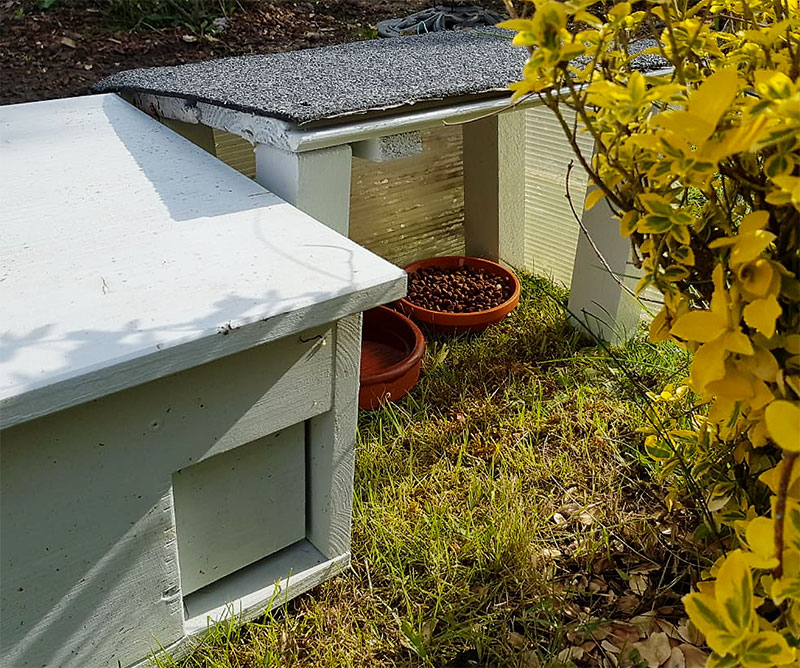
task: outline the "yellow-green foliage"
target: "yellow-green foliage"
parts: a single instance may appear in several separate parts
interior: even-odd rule
[[[521,81],[512,85],[516,98],[535,95],[555,111],[574,149],[576,129],[562,120],[561,107],[571,106],[595,141],[595,157],[577,156],[598,188],[586,206],[605,198],[617,215],[643,273],[638,290],[652,284],[664,294],[665,306],[651,324],[652,341],[678,340],[695,354],[684,389],[665,391],[654,403],[658,427],[646,439],[646,448],[665,468],[700,488],[709,534],[717,537],[721,555],[697,590],[684,598],[687,611],[713,651],[709,666],[800,666],[800,397],[800,283],[797,276],[800,259],[800,11],[798,0],[703,0],[691,6],[685,1],[649,3],[636,12],[628,2],[615,3],[602,18],[587,0],[537,0],[504,26],[517,31],[514,42],[531,50]],[[670,62],[663,72],[644,74],[636,71],[630,44],[647,31],[659,41],[650,51]],[[689,387],[698,398],[694,411],[682,424],[670,420],[670,407]],[[681,502],[674,490],[667,501]]]

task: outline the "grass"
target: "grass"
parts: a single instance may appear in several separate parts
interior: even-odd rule
[[[216,668],[290,666],[555,666],[559,652],[577,643],[576,635],[605,619],[619,619],[657,608],[668,613],[687,584],[686,568],[665,527],[661,491],[640,451],[642,394],[632,389],[631,380],[654,389],[686,370],[686,355],[673,346],[657,347],[640,340],[613,352],[618,361],[611,365],[607,351],[588,344],[570,327],[563,307],[567,294],[539,278],[524,275],[521,305],[501,324],[481,334],[457,337],[430,335],[421,382],[405,400],[359,417],[351,569],[253,624],[219,624],[186,661],[161,665]],[[650,588],[631,590],[631,573],[648,573]]]

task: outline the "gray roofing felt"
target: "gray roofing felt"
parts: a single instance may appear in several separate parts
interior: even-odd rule
[[[520,78],[527,51],[510,45],[511,32],[494,29],[480,29],[432,33],[424,35],[366,41],[281,53],[236,57],[177,66],[137,69],[114,74],[94,86],[95,92],[144,92],[202,102],[302,124],[348,115],[388,109],[425,101],[490,93],[507,94],[506,85]],[[641,69],[653,69],[663,63],[651,63],[648,56]]]

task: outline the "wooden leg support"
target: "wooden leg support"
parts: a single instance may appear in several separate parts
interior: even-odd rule
[[[619,235],[619,223],[606,202],[602,200],[590,210],[584,209],[582,220],[586,233],[582,230],[579,237],[571,284],[569,310],[579,326],[588,330],[592,335],[617,345],[629,339],[635,334],[642,312],[641,305],[622,285],[632,290],[637,282],[632,272],[636,271],[629,261],[631,251],[629,241]]]
[[[502,261],[508,265],[522,267],[524,262],[524,229],[525,221],[524,198],[525,187],[524,150],[525,117],[523,111],[511,111],[466,123],[463,127],[465,226],[466,254]]]
[[[348,236],[352,150],[349,145],[340,146],[299,153],[293,153],[262,144],[255,147],[257,182],[280,197],[343,235]]]

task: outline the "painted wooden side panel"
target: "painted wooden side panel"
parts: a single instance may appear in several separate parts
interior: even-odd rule
[[[422,131],[423,151],[420,155],[377,164],[357,157],[353,159],[350,211],[350,238],[397,265],[404,266],[423,257],[464,253],[462,143],[460,126],[448,126]]]
[[[333,559],[350,550],[354,466],[355,462],[355,434],[358,408],[357,403],[360,368],[360,351],[362,315],[357,314],[338,321],[335,332],[336,342],[334,365],[333,405],[331,410],[309,421],[307,441],[307,494],[307,538],[326,558]]]
[[[548,277],[568,287],[571,281],[580,227],[572,214],[566,199],[565,178],[568,164],[574,155],[557,120],[550,110],[544,107],[537,107],[526,110],[525,157],[525,267]],[[582,215],[587,178],[583,170],[577,165],[571,172],[570,191],[578,216]],[[578,139],[583,154],[590,157],[592,153],[593,142],[587,134]],[[567,112],[571,123],[573,116]]]
[[[323,328],[252,349],[8,429],[0,433],[0,464],[4,481],[0,489],[0,665],[18,667],[86,668],[90,666],[128,666],[158,646],[178,642],[184,634],[171,487],[174,471],[329,410],[332,398],[332,336]]]
[[[303,422],[175,472],[172,482],[182,592],[185,596],[305,537],[305,430]]]

